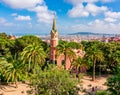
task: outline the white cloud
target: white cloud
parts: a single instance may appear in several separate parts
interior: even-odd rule
[[[103,19],[108,22],[116,22],[117,20],[113,18],[108,17],[108,18]]]
[[[48,7],[44,5],[45,6],[37,6],[33,8],[30,8],[29,11],[33,11],[38,13],[39,12],[47,12],[48,11]]]
[[[90,26],[100,24],[98,25],[103,25],[104,23],[104,21],[97,19],[96,20],[89,22],[88,25]]]
[[[80,3],[87,2],[85,3],[90,3],[101,2],[106,3],[115,1],[113,0],[63,0],[66,2],[70,3],[74,5],[76,5]]]
[[[92,31],[102,33],[113,33],[111,34],[115,33],[119,34],[118,33],[120,34],[120,30],[119,32],[120,28],[120,26],[117,22],[116,24],[111,22],[112,23],[108,23],[106,22],[101,20],[97,21],[96,20],[92,22],[92,24],[87,26],[90,31]]]
[[[24,9],[34,7],[38,4],[43,4],[45,2],[42,0],[3,0],[1,1],[8,5],[12,7],[13,8],[17,8]]]
[[[68,15],[71,17],[88,17],[89,16],[89,12],[85,10],[83,5],[81,4],[79,4],[77,5],[70,10],[68,11]]]
[[[51,23],[51,22],[53,19],[53,14],[47,13],[37,13],[38,21],[39,22]]]
[[[73,8],[68,11],[68,15],[71,17],[75,17],[73,18],[78,17],[88,17],[91,13],[92,16],[96,16],[100,14],[105,15],[103,14],[108,15],[110,15],[111,13],[109,12],[109,8],[106,6],[100,6],[96,5],[96,1],[97,2],[107,3],[112,2],[116,0],[64,0],[67,2],[72,4],[73,6]],[[117,16],[118,17],[119,16],[120,18],[119,13],[115,14],[116,13],[112,13],[112,15],[115,15],[115,18]],[[109,18],[113,18],[111,17],[109,16]]]
[[[48,7],[46,6],[38,6],[36,7],[28,10],[35,12],[36,12],[38,18],[38,22],[40,22],[51,23],[52,19],[53,21],[54,15],[53,13],[55,12],[53,11],[48,10]]]
[[[120,12],[115,12],[107,11],[109,12],[105,12],[105,16],[108,17],[118,19],[120,19]]]
[[[3,18],[0,18],[0,26],[12,26],[14,24],[9,22],[5,19]]]
[[[87,3],[93,3],[98,1],[100,0],[65,0],[65,2],[72,3],[70,4],[76,5],[80,3],[86,2]]]
[[[85,7],[86,10],[94,16],[95,16],[108,10],[108,8],[104,6],[99,7],[94,4],[90,3],[86,5],[88,6]]]
[[[108,11],[104,13],[105,15],[105,19],[104,20],[108,22],[116,22],[120,20],[120,12],[116,12]]]
[[[12,13],[11,16],[17,16],[19,14],[15,13]]]
[[[115,33],[120,34],[120,24],[115,23],[117,24],[113,23],[108,23],[104,21],[97,19],[95,21],[89,22],[89,23],[85,25],[86,24],[79,24],[73,25],[68,27],[66,31],[70,31],[74,32],[72,31],[77,32],[81,32],[79,31],[84,32],[89,32],[102,33],[106,33],[111,34]],[[70,29],[68,28],[71,27]]]
[[[107,7],[103,6],[99,7],[92,3],[89,3],[85,6],[84,7],[82,3],[79,4],[75,5],[72,9],[68,11],[68,15],[71,17],[88,17],[89,15],[90,14],[94,16],[98,15],[98,14],[106,12],[108,9]]]
[[[26,16],[18,15],[19,16],[15,17],[15,20],[22,21],[30,21],[31,20],[30,16]]]
[[[35,12],[37,16],[39,22],[48,23],[52,22],[53,18],[53,11],[49,10],[47,6],[48,5],[46,5],[44,0],[2,0],[2,2],[8,5],[13,8],[18,9],[25,9],[29,11]],[[30,20],[31,18],[27,16],[28,17],[19,16],[14,19],[19,20]],[[12,14],[12,16],[16,16],[18,15]]]

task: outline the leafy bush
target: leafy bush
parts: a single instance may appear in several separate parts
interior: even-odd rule
[[[111,94],[112,95],[120,95],[120,68],[118,66],[118,73],[115,75],[109,78],[108,77],[107,83],[108,89]]]
[[[57,67],[54,67],[53,65],[49,65],[51,66],[47,66],[49,67],[43,71],[41,71],[35,75],[34,75],[30,78],[32,78],[32,85],[36,88],[35,92],[36,91],[38,95],[77,95],[77,92],[78,90],[76,86],[77,85],[77,81],[71,79],[70,76],[69,72],[65,70],[61,69]]]

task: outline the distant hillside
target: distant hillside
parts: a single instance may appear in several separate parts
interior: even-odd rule
[[[99,35],[110,36],[114,36],[114,34],[108,34],[102,33],[98,33],[86,32],[79,32],[75,33],[67,34],[69,35]]]

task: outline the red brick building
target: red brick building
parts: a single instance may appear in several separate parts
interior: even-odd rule
[[[52,29],[50,35],[51,35],[50,44],[50,58],[51,62],[56,63],[58,64],[56,65],[60,67],[60,65],[61,67],[64,60],[64,55],[60,55],[56,60],[55,54],[56,56],[56,49],[55,48],[58,44],[58,32],[56,26],[56,21],[54,18],[53,23]],[[85,53],[85,52],[80,49],[76,50],[76,49],[73,50],[78,58],[78,56],[83,57]],[[71,60],[68,58],[67,57],[66,64],[64,64],[65,69],[68,69],[66,70],[70,69],[71,65],[71,62],[72,58]]]

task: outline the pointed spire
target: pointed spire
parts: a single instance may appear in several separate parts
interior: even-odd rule
[[[53,21],[53,25],[52,30],[56,30],[56,19],[54,17]]]
[[[56,30],[56,17],[55,19],[56,15],[54,12],[54,14],[53,25],[52,30]]]

